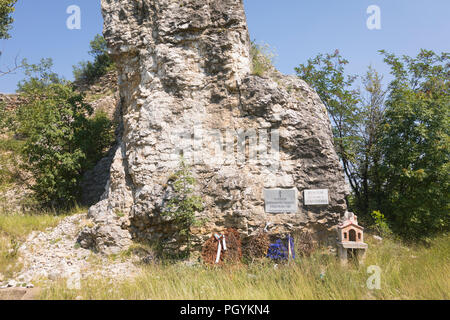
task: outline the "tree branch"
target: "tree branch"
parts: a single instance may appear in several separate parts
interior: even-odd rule
[[[5,75],[15,73],[15,71],[24,67],[24,62],[18,63],[18,56],[15,57],[14,65],[13,67],[9,67],[5,70],[0,70],[0,77],[5,76]]]

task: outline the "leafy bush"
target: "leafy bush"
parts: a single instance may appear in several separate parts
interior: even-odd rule
[[[379,234],[383,236],[387,236],[391,234],[391,231],[386,219],[384,215],[379,211],[373,211],[371,214],[372,218],[374,219],[374,223],[376,230]]]
[[[26,59],[23,60],[22,65],[24,69],[24,73],[26,77],[26,79],[19,82],[17,92],[22,93],[33,94],[38,95],[50,85],[53,84],[63,84],[65,83],[64,79],[60,78],[56,73],[52,71],[53,61],[50,57],[41,59],[39,64],[29,64]]]
[[[60,79],[50,71],[49,64],[26,66],[30,78],[21,84],[21,91],[26,97],[27,104],[22,105],[17,112],[17,132],[24,140],[23,156],[24,168],[33,174],[35,182],[31,187],[34,191],[37,199],[45,206],[58,207],[68,207],[78,200],[80,191],[79,184],[83,173],[97,162],[103,155],[107,147],[111,146],[113,139],[112,124],[103,113],[90,118],[94,110],[85,101],[82,95],[74,91],[70,84]],[[39,75],[35,75],[35,71],[39,71]]]
[[[95,82],[99,78],[115,68],[115,66],[108,52],[106,42],[104,38],[100,35],[96,35],[94,39],[90,44],[91,49],[88,53],[95,58],[93,62],[87,61],[82,61],[77,65],[73,67],[73,73],[76,81],[81,81],[89,84]]]
[[[78,64],[78,66],[74,66],[73,73],[76,81],[82,81],[90,84],[94,82],[102,76],[115,68],[109,56],[107,55],[102,55],[95,58],[94,62],[87,62],[83,61]]]
[[[93,116],[89,118],[86,124],[86,130],[80,132],[78,142],[82,150],[88,155],[86,159],[86,167],[89,168],[94,166],[108,151],[114,142],[115,140],[114,126],[112,121],[108,117],[107,113],[101,110],[96,112]]]
[[[103,55],[107,55],[108,53],[107,45],[106,41],[102,35],[97,34],[94,38],[90,43],[90,48],[92,49],[88,52],[91,56],[96,57]]]
[[[14,112],[6,110],[6,106],[4,103],[0,103],[0,134],[4,136],[0,136],[0,190],[4,187],[14,182],[18,175],[18,161],[20,152],[22,147],[22,143],[10,137],[9,131],[14,125]]]

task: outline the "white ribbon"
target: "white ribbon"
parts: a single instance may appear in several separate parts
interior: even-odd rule
[[[290,238],[291,240],[290,234],[288,237],[288,258],[290,259],[293,257],[292,253],[291,244]]]
[[[264,232],[268,232],[268,228],[273,224],[271,222],[267,222],[264,229]]]
[[[227,249],[226,244],[225,235],[216,234],[214,235],[218,243],[218,248],[216,258],[215,264],[216,263],[217,265],[220,261],[221,253],[222,249],[222,247],[225,252]]]

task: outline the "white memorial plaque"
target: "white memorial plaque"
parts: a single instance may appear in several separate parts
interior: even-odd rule
[[[265,209],[267,213],[296,213],[298,209],[298,192],[296,188],[290,189],[264,189]]]
[[[315,190],[305,190],[304,193],[304,204],[307,205],[327,205],[329,204],[329,200],[328,189],[317,189]]]

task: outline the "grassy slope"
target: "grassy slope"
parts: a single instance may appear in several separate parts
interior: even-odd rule
[[[17,250],[22,242],[26,240],[26,236],[33,231],[42,231],[50,227],[54,227],[64,217],[51,214],[29,215],[14,214],[8,215],[4,213],[0,213],[0,273],[4,275],[7,278],[11,276],[13,272],[18,270],[20,267]]]
[[[450,299],[450,280],[448,276],[450,269],[450,239],[448,234],[435,239],[428,248],[422,246],[412,247],[403,246],[391,240],[384,240],[382,245],[369,240],[370,249],[364,266],[341,267],[333,257],[316,252],[311,258],[301,258],[290,265],[281,265],[276,268],[269,262],[237,266],[230,269],[215,269],[202,266],[196,267],[188,267],[181,265],[167,265],[151,266],[144,269],[139,277],[133,281],[117,282],[110,279],[83,281],[81,290],[68,290],[64,283],[58,283],[42,292],[41,299],[73,299],[80,296],[86,299],[263,299]],[[381,290],[367,290],[366,282],[369,276],[366,268],[370,265],[377,265],[382,269]],[[320,276],[322,272],[326,273],[322,280]]]
[[[9,278],[17,271],[21,269],[20,258],[17,251],[20,246],[26,239],[29,234],[34,231],[45,231],[46,229],[55,227],[60,221],[69,215],[85,212],[86,208],[76,207],[67,212],[52,212],[52,211],[32,213],[29,212],[25,214],[0,211],[0,273],[5,279]]]

